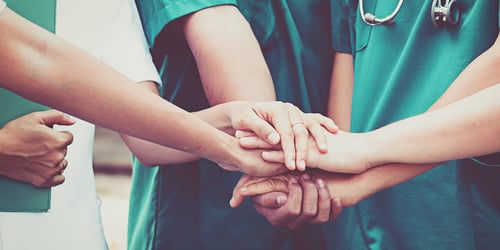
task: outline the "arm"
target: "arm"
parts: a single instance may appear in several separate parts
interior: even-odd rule
[[[274,100],[275,96],[271,77],[257,42],[247,22],[238,10],[233,6],[222,5],[202,10],[181,19],[185,36],[196,60],[204,88],[211,105],[217,106],[194,114],[216,127],[233,135],[235,129],[254,131],[261,138],[273,144],[277,143],[281,140],[286,154],[292,158],[297,150],[297,163],[304,157],[300,152],[306,152],[306,144],[307,132],[302,126],[291,126],[292,120],[304,120],[307,127],[315,138],[321,150],[326,148],[323,134],[319,135],[313,132],[321,125],[334,132],[337,128],[333,123],[322,118],[309,119],[304,117],[301,111],[292,106],[279,103],[253,103],[249,105],[241,102],[228,105],[217,105],[235,100]],[[168,164],[195,160],[199,158],[191,154],[180,154],[176,151],[162,148],[150,144],[147,151],[143,141],[130,139],[125,139],[132,150],[145,165]],[[276,135],[269,125],[259,120],[264,120],[272,124],[281,136]],[[289,167],[296,164],[292,161],[286,161]],[[140,143],[143,145],[131,145],[131,143]],[[301,162],[302,169],[306,166]]]
[[[58,185],[64,182],[64,177],[62,174],[67,165],[65,158],[68,145],[72,143],[73,137],[71,133],[52,129],[52,125],[71,125],[75,122],[70,117],[56,110],[48,110],[50,111],[37,112],[31,113],[11,121],[0,129],[0,175],[6,176],[13,179],[29,183],[41,187],[45,187]]]
[[[196,61],[206,95],[211,105],[217,104],[234,100],[274,100],[275,96],[271,78],[258,44],[248,24],[241,15],[236,7],[227,5],[222,5],[203,9],[180,19],[183,25],[185,35]],[[143,164],[153,166],[159,164],[170,164],[198,160],[199,156],[179,152],[179,151],[161,147],[141,140],[121,135],[131,150]],[[207,110],[195,113],[210,124],[221,129],[218,119],[221,116]],[[143,85],[156,94],[160,93],[151,85]]]
[[[240,149],[238,140],[216,129],[185,111],[150,93],[88,54],[27,21],[7,8],[0,15],[0,29],[7,34],[0,42],[0,49],[2,56],[0,63],[0,85],[29,99],[74,115],[90,122],[166,146],[195,153],[216,162],[225,169],[235,171],[248,171],[263,175],[265,162],[260,159],[259,152],[251,152],[243,155]],[[268,165],[266,172],[282,171],[280,165]],[[169,126],[168,130],[163,128]]]
[[[354,74],[353,69],[353,59],[351,54],[336,52],[333,65],[327,111],[327,115],[335,121],[339,128],[345,131],[350,131],[350,121],[352,106],[353,78]]]

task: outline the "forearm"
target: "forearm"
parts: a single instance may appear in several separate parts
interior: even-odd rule
[[[337,52],[335,55],[333,65],[330,86],[330,92],[328,102],[327,115],[334,120],[339,128],[345,131],[350,131],[350,123],[352,107],[352,97],[354,76],[353,69],[353,60],[351,54],[341,53]]]
[[[228,4],[205,9],[188,16],[183,20],[185,36],[195,58],[206,95],[211,105],[235,100],[268,101],[275,100],[275,93],[271,77],[258,43],[248,23],[236,7]]]
[[[333,173],[317,170],[308,170],[314,180],[320,178],[324,180],[332,198],[340,198],[344,207],[351,206],[383,190],[397,185],[407,181],[437,166],[437,164],[419,165],[397,164],[389,164],[370,169],[363,173],[354,175]]]
[[[366,146],[375,145],[371,151],[373,156],[368,158],[377,159],[372,165],[378,165],[390,162],[401,162],[415,164],[438,162],[484,155],[500,151],[500,106],[500,84],[495,85],[463,99],[439,109],[434,110],[424,114],[400,121],[369,133],[370,137]]]
[[[139,87],[122,75],[113,70],[103,63],[82,51],[32,24],[7,9],[0,15],[0,26],[7,35],[0,44],[0,50],[4,52],[0,61],[1,81],[2,86],[22,95],[27,98],[66,112],[99,125],[175,148],[196,153],[214,160],[226,160],[220,156],[229,151],[230,147],[238,145],[237,141],[203,122],[197,118]],[[214,144],[213,140],[221,143]]]
[[[143,165],[148,166],[175,164],[189,162],[199,160],[200,156],[160,145],[134,137],[121,134],[122,138],[130,150]],[[231,124],[229,119],[225,113],[223,105],[218,105],[218,106],[192,113],[193,114],[219,130],[232,134]]]
[[[488,90],[489,100],[490,105],[486,109],[492,113],[498,113],[498,92],[492,93],[498,90],[498,85],[500,74],[497,69],[500,67],[500,57],[499,38],[497,42],[488,50],[471,63],[459,76],[448,89],[432,106],[429,111],[437,110],[465,97],[496,84],[493,88]],[[380,166],[370,169],[354,178],[363,179],[362,183],[366,183],[369,185],[364,187],[365,193],[362,197],[366,197],[376,192],[399,184],[415,177],[431,169],[440,164],[428,164],[418,165],[393,163]],[[491,131],[482,135],[493,140],[498,137],[498,115],[493,115],[494,117],[485,118]],[[483,96],[468,98],[462,102],[450,107],[458,109],[463,108],[471,102],[479,101]],[[427,137],[423,147],[427,146],[428,143],[434,143],[437,141],[431,137]],[[397,156],[400,154],[393,154],[392,150],[397,150],[395,145],[394,147],[385,149],[392,155]],[[468,119],[465,126],[477,126],[477,124]],[[444,114],[446,110],[439,111],[449,119],[454,113]],[[457,130],[459,137],[466,137],[471,135],[459,135],[465,132]],[[407,151],[402,155],[413,154],[413,151]],[[496,147],[494,144],[489,144],[490,149]],[[468,113],[473,116],[477,110]],[[476,145],[479,143],[475,142],[467,145]],[[441,119],[436,115],[441,113],[434,113],[435,117]],[[476,150],[469,147],[468,151]],[[457,123],[450,126],[453,127],[457,126]],[[481,133],[483,132],[473,131],[475,133]],[[392,161],[398,162],[400,159]],[[484,113],[480,116],[484,117]],[[463,111],[458,112],[463,114]],[[386,159],[390,158],[387,155]],[[495,121],[489,119],[496,119]],[[435,159],[436,162],[440,160]],[[487,93],[483,92],[482,95]]]

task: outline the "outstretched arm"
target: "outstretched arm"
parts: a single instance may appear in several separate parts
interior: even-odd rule
[[[289,168],[293,169],[297,163],[291,159],[296,158],[299,164],[304,157],[303,152],[307,152],[306,146],[307,130],[300,126],[290,126],[294,120],[303,120],[320,146],[324,147],[324,134],[319,127],[324,126],[335,132],[336,128],[333,122],[319,117],[315,119],[308,119],[295,107],[276,102],[257,103],[243,102],[234,100],[255,101],[271,101],[276,99],[272,80],[258,43],[252,32],[248,23],[235,6],[227,5],[220,5],[200,10],[192,14],[180,18],[185,37],[195,58],[206,95],[210,103],[214,107],[193,113],[215,127],[233,135],[235,129],[252,131],[269,143],[274,144],[281,142],[287,159],[286,164]],[[197,160],[199,156],[177,152],[173,150],[159,147],[146,142],[124,136],[126,142],[141,162],[147,165],[169,164]],[[156,89],[150,85],[149,89],[157,93]],[[314,131],[320,131],[320,135],[316,135]],[[300,166],[305,169],[305,164]]]
[[[194,153],[209,159],[229,170],[238,171],[245,169],[256,174],[263,174],[256,169],[267,164],[258,157],[259,152],[243,155],[239,150],[239,142],[234,138],[214,128],[205,122],[142,88],[90,55],[24,19],[7,8],[0,15],[0,28],[6,35],[0,39],[0,49],[2,56],[0,63],[0,85],[29,99],[74,115],[90,122],[166,146]],[[282,166],[270,165],[268,169],[273,169],[279,172]]]

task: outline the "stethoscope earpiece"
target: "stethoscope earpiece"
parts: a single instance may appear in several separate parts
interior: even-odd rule
[[[434,0],[431,7],[431,19],[434,24],[437,28],[443,28],[446,24],[451,25],[456,25],[460,18],[460,14],[458,5],[456,0]]]

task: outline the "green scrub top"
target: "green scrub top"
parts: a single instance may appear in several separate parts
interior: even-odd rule
[[[189,111],[200,110],[209,106],[202,88],[195,62],[175,20],[183,16],[205,8],[221,4],[236,4],[249,22],[261,46],[274,81],[278,99],[293,102],[306,111],[324,113],[326,105],[333,54],[330,40],[331,36],[329,2],[324,0],[300,1],[273,1],[269,0],[255,1],[216,1],[212,0],[158,1],[137,1],[146,35],[149,42],[155,63],[160,71],[163,82],[162,97]],[[134,160],[128,236],[129,249],[303,249],[324,249],[325,245],[320,225],[309,225],[299,230],[291,231],[283,227],[275,227],[269,224],[264,217],[256,212],[250,201],[246,201],[241,208],[231,209],[228,204],[233,188],[240,177],[239,173],[223,171],[213,163],[206,160],[191,163],[148,168]]]
[[[499,22],[499,0],[458,0],[461,12],[461,20],[456,27],[435,28],[430,17],[431,1],[406,0],[391,26],[368,26],[360,19],[358,10],[351,8],[357,3],[347,0],[332,0],[332,10],[333,46],[340,51],[353,52],[355,77],[351,131],[358,132],[372,130],[389,123],[424,112],[435,102],[465,67],[493,44],[498,34]],[[379,193],[351,208],[345,209],[337,222],[325,229],[331,240],[329,246],[333,249],[481,249],[499,249],[500,242],[500,168],[480,165],[475,161],[468,159],[449,162],[407,182]],[[365,10],[383,18],[394,10],[397,1],[364,0]],[[494,161],[499,162],[499,157],[496,153]]]

